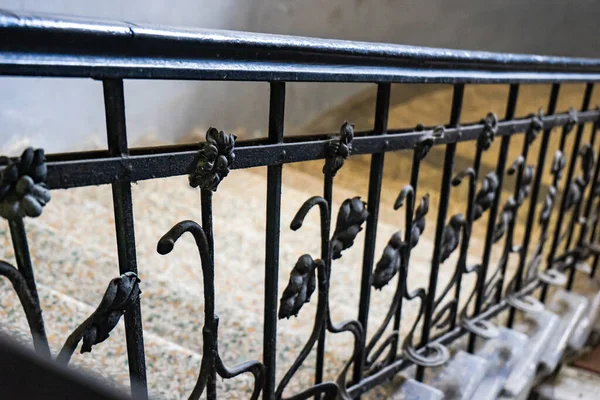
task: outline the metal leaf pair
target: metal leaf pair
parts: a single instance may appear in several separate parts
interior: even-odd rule
[[[296,316],[304,303],[308,302],[316,286],[315,270],[320,266],[324,266],[325,260],[315,260],[308,254],[303,254],[298,260],[291,272],[288,284],[284,291],[280,300],[279,319]],[[329,242],[331,258],[338,259],[342,256],[342,252],[352,246],[357,235],[362,230],[362,226],[368,217],[368,213],[365,202],[358,197],[346,200],[341,204],[336,221],[336,228]],[[310,208],[316,204],[321,204],[325,201],[322,197],[316,196],[306,201],[290,225],[293,230],[299,229],[306,214]]]
[[[278,319],[289,318],[297,315],[304,303],[308,303],[316,288],[316,271],[318,267],[323,267],[323,260],[314,260],[308,253],[300,256],[290,274],[289,282],[282,295],[280,302]]]
[[[342,255],[342,251],[347,249],[352,246],[357,235],[362,229],[362,225],[366,220],[368,216],[368,212],[366,208],[366,203],[358,197],[345,200],[340,207],[337,218],[335,231],[331,239],[332,259],[339,259]]]
[[[378,289],[384,288],[395,275],[399,271],[402,260],[404,249],[406,244],[403,240],[401,232],[397,231],[390,239],[383,252],[381,257],[377,263],[372,278],[372,286]],[[415,211],[411,228],[410,243],[410,249],[414,248],[418,243],[420,237],[425,230],[426,216],[429,210],[429,194],[426,194],[421,200],[419,205]],[[394,206],[395,210],[401,207],[410,189],[412,197],[412,187],[406,186],[401,192]]]
[[[484,178],[481,184],[481,187],[477,194],[475,198],[475,202],[473,211],[474,215],[473,216],[474,220],[478,219],[490,208],[493,203],[499,183],[498,178],[495,172],[489,172]]]
[[[114,329],[122,316],[138,300],[141,293],[139,286],[140,281],[136,274],[132,272],[127,272],[124,274],[111,280],[101,301],[96,309],[68,338],[58,356],[58,361],[66,364],[70,359],[78,343],[83,340],[80,353],[90,352],[93,346],[105,341],[110,336],[110,332]]]
[[[115,328],[121,318],[139,298],[140,293],[139,284],[140,280],[134,272],[128,272],[111,280],[100,303],[96,309],[83,323],[78,326],[66,340],[57,357],[58,362],[67,365],[79,343],[83,340],[81,353],[90,352],[94,346],[108,339],[111,331]],[[0,260],[0,275],[5,277],[11,282],[25,312],[36,350],[42,355],[49,358],[51,357],[50,351],[46,337],[41,307],[27,284],[25,279],[19,270],[6,262]]]
[[[460,214],[453,215],[447,225],[445,226],[441,242],[440,262],[442,263],[457,249],[460,242],[461,233],[466,225],[466,221],[463,215],[459,213]]]

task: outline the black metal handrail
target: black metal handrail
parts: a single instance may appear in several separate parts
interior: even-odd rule
[[[178,29],[171,29],[133,24],[31,15],[0,11],[0,44],[5,51],[0,60],[0,72],[4,74],[61,76],[107,78],[133,78],[223,80],[374,82],[407,83],[540,82],[594,81],[600,79],[600,61],[593,59],[558,57],[441,49],[376,43],[323,39],[239,32]]]
[[[84,352],[103,341],[124,314],[132,392],[139,398],[148,397],[131,188],[131,182],[188,174],[191,186],[201,188],[202,227],[193,221],[179,222],[158,241],[158,253],[168,255],[179,238],[188,231],[197,242],[203,274],[205,319],[202,366],[191,399],[197,399],[205,389],[210,399],[216,398],[216,375],[227,379],[250,372],[255,380],[252,398],[279,399],[313,347],[317,349],[315,382],[293,398],[355,398],[413,364],[417,366],[416,379],[423,380],[425,369],[443,364],[448,358],[447,344],[469,333],[469,351],[473,351],[476,337],[491,338],[495,328],[488,319],[508,309],[510,327],[516,310],[528,311],[539,306],[529,295],[541,288],[543,298],[549,284],[573,286],[577,264],[594,257],[591,275],[595,274],[600,254],[598,242],[600,164],[595,147],[600,110],[589,110],[594,83],[600,81],[600,60],[462,51],[248,33],[155,28],[128,24],[20,14],[2,11],[0,15],[0,76],[87,77],[103,81],[108,146],[106,150],[44,155],[43,150],[28,149],[19,158],[1,158],[0,213],[9,223],[18,268],[0,261],[0,273],[11,281],[23,304],[38,353],[51,358],[43,321],[23,218],[39,216],[50,200],[49,190],[105,184],[112,184],[120,276],[111,281],[99,307],[68,338],[56,361],[65,365],[80,342]],[[265,266],[265,297],[263,359],[227,368],[219,357],[214,277],[213,192],[232,170],[268,166]],[[268,138],[237,142],[234,135],[211,128],[202,144],[129,148],[127,141],[123,79],[263,80],[271,83]],[[374,129],[356,133],[351,123],[343,122],[339,135],[287,136],[283,135],[286,81],[347,82],[370,82],[378,85]],[[285,291],[278,288],[282,165],[291,163],[323,159],[324,195],[308,198],[290,225],[296,231],[312,207],[321,211],[321,258],[306,254],[299,257]],[[387,126],[392,83],[446,83],[454,85],[450,119],[447,125],[390,130]],[[413,155],[410,182],[400,193],[394,207],[406,213],[404,235],[396,232],[376,263],[375,247],[385,152],[406,151]],[[337,324],[332,321],[328,308],[331,266],[352,245],[363,225],[366,229],[358,319]],[[317,306],[313,331],[294,363],[280,381],[276,381],[277,319],[297,315],[316,290]],[[482,82],[511,85],[504,119],[488,113],[479,123],[460,124],[465,84]],[[336,174],[350,155],[371,154],[368,202],[355,198],[345,200],[333,220],[332,193]],[[437,215],[430,279],[415,290],[407,282],[411,252],[424,232],[426,215],[435,211]],[[323,382],[325,335],[349,332],[354,336],[354,348],[336,381]],[[418,190],[420,165],[434,145],[445,149],[440,201],[436,206]],[[547,110],[524,118],[514,118],[520,83],[552,83]],[[386,285],[398,274],[397,286],[384,322],[378,327],[369,326],[370,291]],[[586,82],[580,111],[555,112],[561,85],[565,82]],[[488,225],[481,263],[467,265],[472,224],[485,216]],[[540,191],[551,136],[560,130],[560,146],[552,160],[552,185],[546,194]],[[399,335],[403,302],[419,299],[420,311],[406,338]],[[474,143],[473,166],[454,174],[454,159],[458,142]],[[448,216],[452,186],[468,185],[469,193],[464,212]],[[494,140],[502,141],[495,171],[480,177],[481,159]],[[451,281],[441,289],[437,281],[440,267],[455,250],[459,255]],[[459,307],[462,277],[468,274],[476,275],[476,284],[466,306]],[[524,201],[529,200],[523,244],[515,244],[514,231]],[[523,134],[523,147],[517,160],[508,160],[510,140]],[[505,174],[515,175],[511,198],[500,204]],[[532,254],[528,254],[535,223],[543,231]],[[506,276],[509,257],[518,257],[518,267],[513,276]],[[490,266],[493,246],[502,248],[502,257],[495,266]],[[575,130],[572,153],[566,154],[566,138]],[[595,125],[588,141],[582,136],[586,123]],[[538,157],[532,161],[530,146],[540,140]],[[550,227],[553,214],[557,216],[554,228]],[[367,341],[367,331],[376,333]]]

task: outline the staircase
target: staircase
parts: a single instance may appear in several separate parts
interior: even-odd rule
[[[600,292],[591,290],[585,296],[560,289],[555,291],[542,312],[529,314],[521,313],[513,329],[499,328],[500,334],[496,337],[480,344],[479,348],[472,355],[460,349],[460,342],[455,347],[453,356],[447,364],[429,372],[423,384],[412,379],[405,379],[394,395],[394,399],[411,400],[416,399],[455,400],[479,399],[525,400],[532,397],[549,400],[563,400],[595,397],[600,389],[600,377],[569,367],[558,370],[562,361],[571,359],[582,351],[593,331],[598,331],[598,313],[600,309]]]

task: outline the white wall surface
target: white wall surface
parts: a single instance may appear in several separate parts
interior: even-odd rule
[[[151,0],[102,0],[0,0],[0,8],[15,11],[30,11],[164,25],[240,30],[454,48],[581,56],[600,56],[596,29],[600,2],[591,0],[569,1],[539,0],[422,0],[403,1],[383,0]],[[264,135],[267,127],[268,87],[267,83],[143,81],[125,81],[126,103],[130,143],[151,134],[167,144],[193,131],[213,126],[250,135]],[[53,152],[105,144],[104,120],[101,83],[92,80],[0,77],[0,151],[9,152],[27,143]],[[368,85],[367,84],[288,84],[287,94],[286,125],[291,132]]]

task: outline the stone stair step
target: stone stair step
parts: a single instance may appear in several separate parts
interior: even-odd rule
[[[487,341],[477,353],[477,356],[487,361],[489,366],[484,377],[479,384],[471,398],[479,400],[492,399],[496,399],[500,394],[508,377],[523,356],[527,349],[528,337],[523,333],[510,329],[501,327],[499,336]]]
[[[147,332],[145,336],[146,358],[149,388],[152,398],[169,399],[178,399],[187,397],[193,388],[198,375],[201,358],[201,354],[182,347],[159,336]],[[106,382],[111,381],[124,387],[129,387],[129,376],[123,319],[122,318],[108,338],[94,347],[90,353],[79,354],[79,348],[73,355],[69,366],[103,378]],[[46,329],[52,354],[56,356],[69,334],[94,311],[90,306],[43,285],[39,285],[38,290],[46,323]],[[17,296],[9,291],[0,301],[0,309],[7,312],[3,317],[1,329],[24,344],[31,347],[31,338],[25,317],[21,309],[12,309],[12,298]],[[218,380],[217,384],[224,390],[228,387],[234,386],[243,393],[251,393],[252,376],[243,376],[228,382]],[[11,285],[3,280],[0,285]]]
[[[593,373],[580,369],[567,366],[562,368],[556,377],[538,386],[535,390],[537,400],[570,400],[574,399],[583,400],[594,400],[598,399],[598,393],[600,393],[600,377]]]
[[[459,350],[445,366],[437,368],[437,372],[434,369],[432,378],[427,380],[427,384],[443,392],[445,400],[465,400],[473,398],[473,395],[491,364],[481,357]]]
[[[545,373],[549,374],[555,370],[559,363],[568,345],[570,338],[584,315],[589,305],[588,299],[581,295],[563,290],[558,290],[547,304],[547,309],[557,315],[560,319],[557,327],[554,331],[551,338],[547,342],[546,350],[542,355],[540,359],[540,363]]]
[[[554,331],[559,326],[559,319],[557,315],[549,311],[545,310],[537,314],[526,314],[522,322],[518,323],[514,328],[517,331],[526,334],[528,338],[526,346],[526,350],[521,358],[514,367],[506,380],[502,394],[504,398],[514,398],[515,399],[526,398],[536,377],[537,366],[541,356],[547,349],[548,342]]]
[[[568,346],[570,350],[579,351],[585,346],[586,342],[598,320],[600,315],[600,286],[596,280],[591,280],[585,279],[587,287],[585,291],[589,303],[589,307],[587,307],[583,316],[569,339]]]
[[[439,390],[426,384],[410,378],[406,378],[401,384],[397,391],[393,393],[392,400],[441,400],[445,398],[443,393]]]

